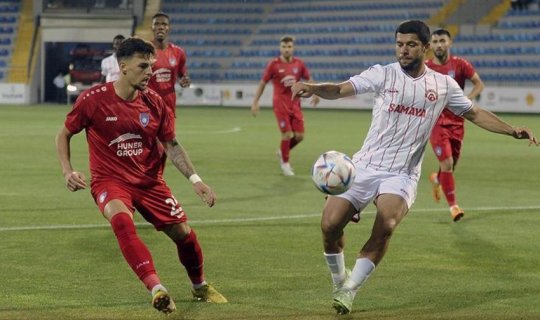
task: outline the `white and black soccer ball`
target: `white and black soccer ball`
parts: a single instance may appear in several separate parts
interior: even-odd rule
[[[336,151],[329,151],[320,155],[312,167],[312,179],[316,187],[323,193],[331,195],[337,195],[345,192],[351,187],[354,181],[356,172],[355,167],[351,159],[346,154]]]

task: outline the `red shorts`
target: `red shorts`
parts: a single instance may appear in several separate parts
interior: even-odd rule
[[[430,137],[430,142],[432,146],[434,152],[439,161],[452,157],[455,163],[459,159],[463,140],[464,136],[464,125],[454,125],[442,126],[436,125],[433,130]]]
[[[105,207],[108,202],[114,199],[122,201],[133,213],[135,209],[158,230],[162,230],[166,225],[181,223],[187,221],[187,217],[180,204],[172,194],[168,186],[163,181],[155,186],[140,188],[132,186],[117,181],[110,180],[106,181],[92,182],[91,188],[91,192],[94,199],[102,214]]]
[[[274,108],[274,112],[279,128],[282,133],[287,132],[293,132],[304,133],[304,120],[302,112],[300,108],[296,108],[291,112],[286,110],[278,109]]]

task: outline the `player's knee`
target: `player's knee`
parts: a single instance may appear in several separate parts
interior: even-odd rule
[[[397,220],[395,219],[385,219],[382,223],[378,224],[375,230],[374,229],[374,234],[378,240],[383,241],[389,239],[392,235],[397,226]]]
[[[441,171],[445,172],[449,172],[453,171],[454,163],[453,159],[452,158],[448,158],[443,160],[440,162]]]
[[[321,230],[323,234],[325,237],[330,238],[341,235],[343,231],[343,224],[339,220],[335,218],[336,215],[326,211],[323,213],[323,217],[321,220]]]
[[[163,231],[174,241],[181,241],[188,237],[192,230],[187,223],[180,223],[178,224],[171,224],[166,226]]]
[[[294,139],[298,142],[300,142],[304,140],[304,135],[298,135],[298,134],[294,136]]]
[[[293,132],[291,131],[286,131],[288,132],[283,132],[282,135],[282,140],[289,140],[293,138],[294,136]]]
[[[324,217],[321,221],[321,230],[324,235],[330,235],[338,233],[339,228],[338,228],[337,224],[333,223],[331,219],[324,219]]]

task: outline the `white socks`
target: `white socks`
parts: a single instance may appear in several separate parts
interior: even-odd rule
[[[192,284],[193,289],[195,289],[196,290],[201,288],[205,286],[206,284],[207,286],[207,282],[205,281],[201,282],[203,283],[197,284]]]
[[[343,286],[349,289],[354,291],[358,290],[361,286],[368,278],[375,268],[375,266],[373,262],[366,257],[357,259],[354,267],[349,278],[345,282]]]
[[[325,258],[330,272],[331,274],[333,283],[340,286],[345,280],[346,275],[345,268],[344,257],[343,252],[335,254],[330,254],[324,253]]]

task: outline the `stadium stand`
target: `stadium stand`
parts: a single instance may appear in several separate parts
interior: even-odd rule
[[[398,23],[407,19],[419,19],[428,21],[439,13],[450,1],[436,0],[421,0],[401,1],[397,0],[367,1],[336,0],[331,2],[298,0],[290,1],[257,0],[243,1],[229,1],[207,0],[190,1],[162,0],[162,10],[171,15],[171,40],[181,45],[187,50],[192,79],[199,82],[238,81],[258,81],[265,64],[270,58],[278,55],[278,41],[283,34],[291,34],[296,37],[297,55],[305,60],[317,81],[341,81],[375,63],[389,63],[395,61],[393,47],[393,32]],[[540,83],[540,12],[537,6],[521,11],[511,10],[509,4],[502,9],[507,13],[495,24],[482,26],[463,26],[456,40],[453,52],[466,57],[473,62],[486,82],[497,85],[536,85]]]
[[[16,34],[20,8],[19,1],[13,0],[0,0],[0,82],[4,82],[8,74],[8,69],[11,62],[12,49]]]
[[[439,24],[459,16],[460,2],[452,0],[383,0],[379,1],[357,0],[335,0],[330,2],[321,0],[290,0],[286,1],[270,0],[161,0],[161,10],[171,15],[171,40],[185,48],[188,55],[188,64],[193,81],[207,83],[226,81],[244,82],[258,81],[265,65],[270,58],[278,55],[278,42],[281,35],[290,34],[296,37],[297,55],[305,60],[317,81],[340,81],[376,63],[386,64],[395,61],[393,47],[393,32],[397,24],[406,19],[419,19]],[[494,85],[536,86],[540,84],[540,9],[537,1],[526,10],[511,10],[509,0],[500,0],[494,11],[478,21],[491,24],[460,24],[453,52],[470,59],[487,83]],[[10,72],[13,63],[15,46],[21,20],[21,0],[0,0],[0,83],[13,78]],[[21,59],[23,64],[29,59]]]

